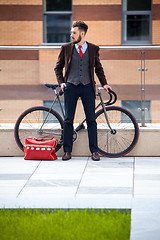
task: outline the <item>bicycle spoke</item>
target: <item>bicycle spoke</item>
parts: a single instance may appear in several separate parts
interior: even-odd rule
[[[17,121],[15,128],[15,135],[16,141],[19,147],[23,150],[23,146],[26,138],[29,137],[36,138],[51,135],[55,136],[59,141],[62,141],[63,127],[63,121],[59,115],[56,112],[45,107],[34,107],[32,108],[27,110],[21,115]]]
[[[128,114],[128,111],[124,110],[120,107],[108,107],[107,109],[106,107],[106,111],[107,117],[110,125],[109,127],[106,121],[105,117],[104,110],[100,110],[96,115],[97,124],[98,132],[98,144],[99,152],[103,155],[109,156],[112,157],[118,157],[124,155],[129,151],[132,149],[136,142],[138,137],[138,131],[137,124],[135,120],[132,116],[133,115]]]

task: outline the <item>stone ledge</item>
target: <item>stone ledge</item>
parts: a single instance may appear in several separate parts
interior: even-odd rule
[[[136,146],[128,155],[129,156],[160,156],[160,125],[157,125],[151,124],[146,127],[140,127],[140,131],[139,138],[138,142]],[[23,156],[23,152],[19,149],[15,141],[14,136],[14,124],[0,124],[0,156]],[[73,151],[72,155],[75,156],[90,156],[90,153],[88,145],[88,139],[87,130],[82,130],[82,131],[78,133],[78,138],[74,144],[73,147]],[[62,148],[58,153],[57,155],[60,156],[64,153]]]

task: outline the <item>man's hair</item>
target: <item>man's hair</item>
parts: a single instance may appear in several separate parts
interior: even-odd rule
[[[80,30],[85,32],[85,35],[88,29],[87,23],[86,25],[83,21],[77,21],[73,23],[72,27],[75,28],[73,27],[78,27],[79,29]]]

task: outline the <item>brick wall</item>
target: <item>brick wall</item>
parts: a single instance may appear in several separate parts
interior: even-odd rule
[[[88,24],[89,28],[87,35],[87,40],[91,42],[93,42],[98,45],[121,45],[121,5],[120,1],[115,1],[113,5],[113,1],[97,1],[91,0],[93,1],[73,1],[73,21],[82,20],[84,21]]]
[[[0,73],[0,107],[3,108],[3,115],[0,111],[0,120],[7,121],[11,118],[16,119],[18,115],[27,107],[36,105],[43,104],[43,100],[52,100],[53,96],[52,92],[43,86],[44,82],[57,83],[56,78],[53,70],[59,53],[59,49],[51,50],[0,50],[0,67],[2,70]],[[0,46],[40,46],[43,41],[43,7],[42,0],[0,0],[0,27],[1,31],[0,42]],[[89,28],[86,38],[89,41],[101,46],[106,46],[121,45],[121,0],[73,0],[73,21],[82,20],[88,24]],[[137,71],[140,66],[140,51],[114,51],[100,50],[100,56],[104,69],[106,75],[109,83],[118,94],[119,106],[122,100],[140,100],[140,72]],[[146,98],[153,100],[151,106],[153,110],[153,117],[158,118],[160,101],[159,92],[160,88],[159,81],[160,72],[159,68],[160,60],[160,51],[146,51],[146,64],[149,69],[146,75],[146,89],[147,91]],[[160,0],[153,0],[152,42],[153,45],[160,45]],[[76,115],[76,119],[82,118],[83,114],[82,106],[78,102],[78,109]],[[15,111],[10,112],[13,107]],[[99,83],[96,77],[97,85]]]
[[[1,30],[0,45],[39,45],[43,42],[42,37],[43,36],[42,31],[43,31],[42,26],[43,13],[42,9],[42,0],[24,1],[26,0],[17,0],[11,1],[12,0],[3,1],[5,0],[0,0],[0,28]]]

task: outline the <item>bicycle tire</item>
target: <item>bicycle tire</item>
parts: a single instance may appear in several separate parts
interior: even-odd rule
[[[106,110],[107,115],[112,131],[109,128],[105,118],[104,111],[103,109],[99,110],[96,114],[97,128],[98,148],[98,152],[103,156],[112,157],[120,157],[124,156],[130,152],[135,146],[138,140],[139,134],[139,129],[138,124],[136,120],[132,114],[127,110],[121,107],[115,106],[110,106],[105,108]]]
[[[24,111],[19,117],[16,122],[14,130],[14,134],[16,142],[20,149],[23,151],[24,143],[25,143],[25,139],[29,137],[36,138],[45,136],[49,135],[53,135],[57,140],[58,138],[58,143],[55,150],[56,152],[61,148],[63,140],[63,120],[59,114],[55,111],[52,109],[42,106],[35,106]],[[47,116],[46,122],[44,122],[45,117]]]

